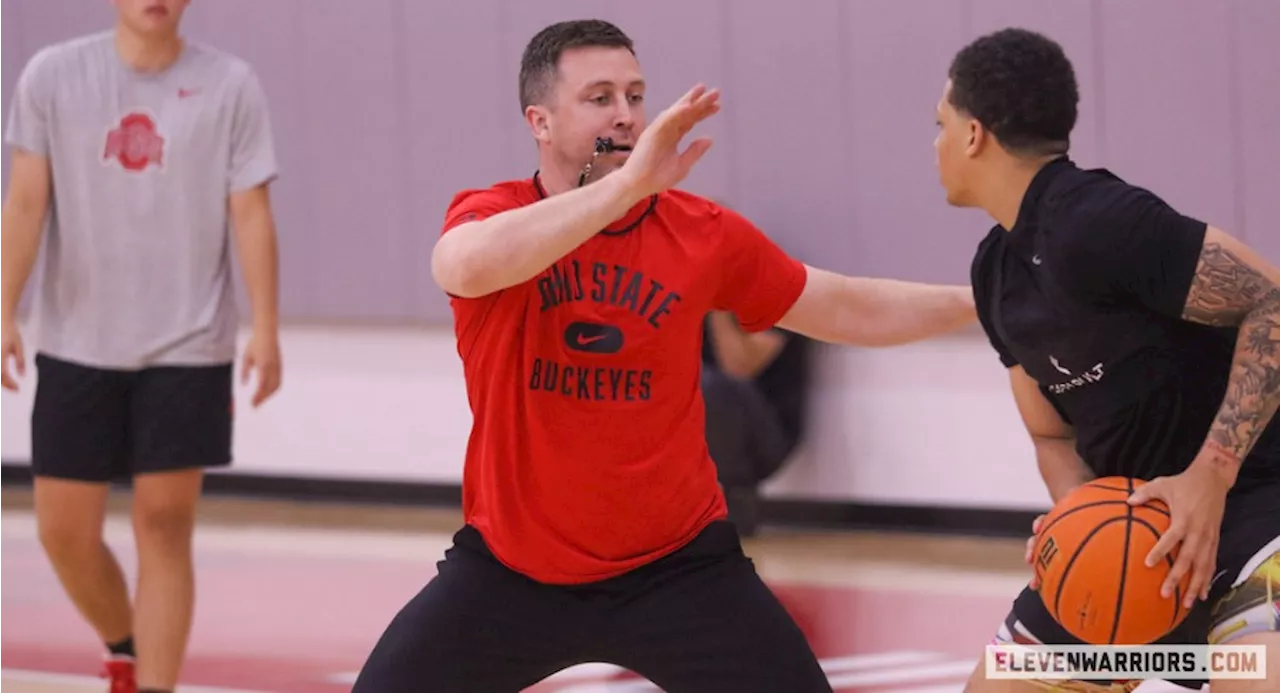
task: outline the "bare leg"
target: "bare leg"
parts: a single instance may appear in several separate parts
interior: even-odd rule
[[[103,540],[103,529],[109,486],[105,483],[77,481],[37,476],[34,481],[34,502],[40,541],[66,593],[81,614],[105,643],[116,643],[130,636],[132,618],[127,586],[119,564]]]
[[[191,628],[195,595],[193,554],[192,547],[196,508],[203,481],[203,469],[186,469],[177,471],[141,474],[134,478],[133,523],[138,550],[139,566],[135,613],[135,644],[137,652],[137,678],[140,689],[173,690],[179,679]]]

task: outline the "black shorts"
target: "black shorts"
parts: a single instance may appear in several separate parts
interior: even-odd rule
[[[208,366],[162,366],[129,371],[89,367],[38,354],[35,360],[38,375],[32,415],[32,469],[33,475],[96,482],[109,482],[151,472],[230,465],[232,454],[233,365],[227,364]]]
[[[743,553],[734,526],[722,521],[713,523],[686,547],[647,566],[609,580],[578,586],[555,586],[538,583],[501,565],[489,552],[479,532],[468,525],[458,532],[436,575],[393,619],[370,655],[353,688],[353,693],[461,692],[516,693],[565,668],[587,662],[607,662],[638,673],[670,693],[828,692],[832,690],[801,630],[757,574],[752,562]]]
[[[1181,624],[1157,642],[1161,644],[1182,645],[1228,644],[1232,638],[1258,631],[1257,614],[1265,614],[1270,605],[1259,599],[1253,588],[1259,577],[1280,559],[1280,506],[1280,484],[1269,484],[1235,492],[1229,496],[1220,533],[1215,578],[1211,585],[1208,600],[1198,601]],[[1060,645],[1084,644],[1069,633],[1051,616],[1038,593],[1027,587],[1018,597],[993,641],[998,644],[1021,643]],[[1207,681],[1194,680],[1172,680],[1182,686],[1198,689]]]

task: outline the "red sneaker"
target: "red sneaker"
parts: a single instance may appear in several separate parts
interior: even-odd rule
[[[102,676],[109,679],[110,683],[109,693],[138,693],[135,669],[135,661],[133,657],[118,655],[110,655],[105,660]]]

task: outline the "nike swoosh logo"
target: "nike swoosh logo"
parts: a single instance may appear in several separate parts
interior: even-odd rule
[[[576,338],[577,344],[584,346],[605,339],[609,335],[598,335],[593,337],[589,337],[579,334]]]

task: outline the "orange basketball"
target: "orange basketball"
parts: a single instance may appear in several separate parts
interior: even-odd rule
[[[1070,633],[1088,644],[1148,644],[1167,634],[1188,615],[1182,603],[1191,576],[1185,575],[1171,599],[1162,598],[1159,591],[1176,558],[1176,548],[1161,564],[1148,569],[1144,560],[1171,523],[1168,508],[1162,501],[1152,501],[1140,506],[1128,506],[1127,497],[1145,481],[1120,477],[1107,477],[1088,482],[1059,501],[1043,520],[1033,552],[1035,572],[1040,581],[1039,593],[1050,614]]]

